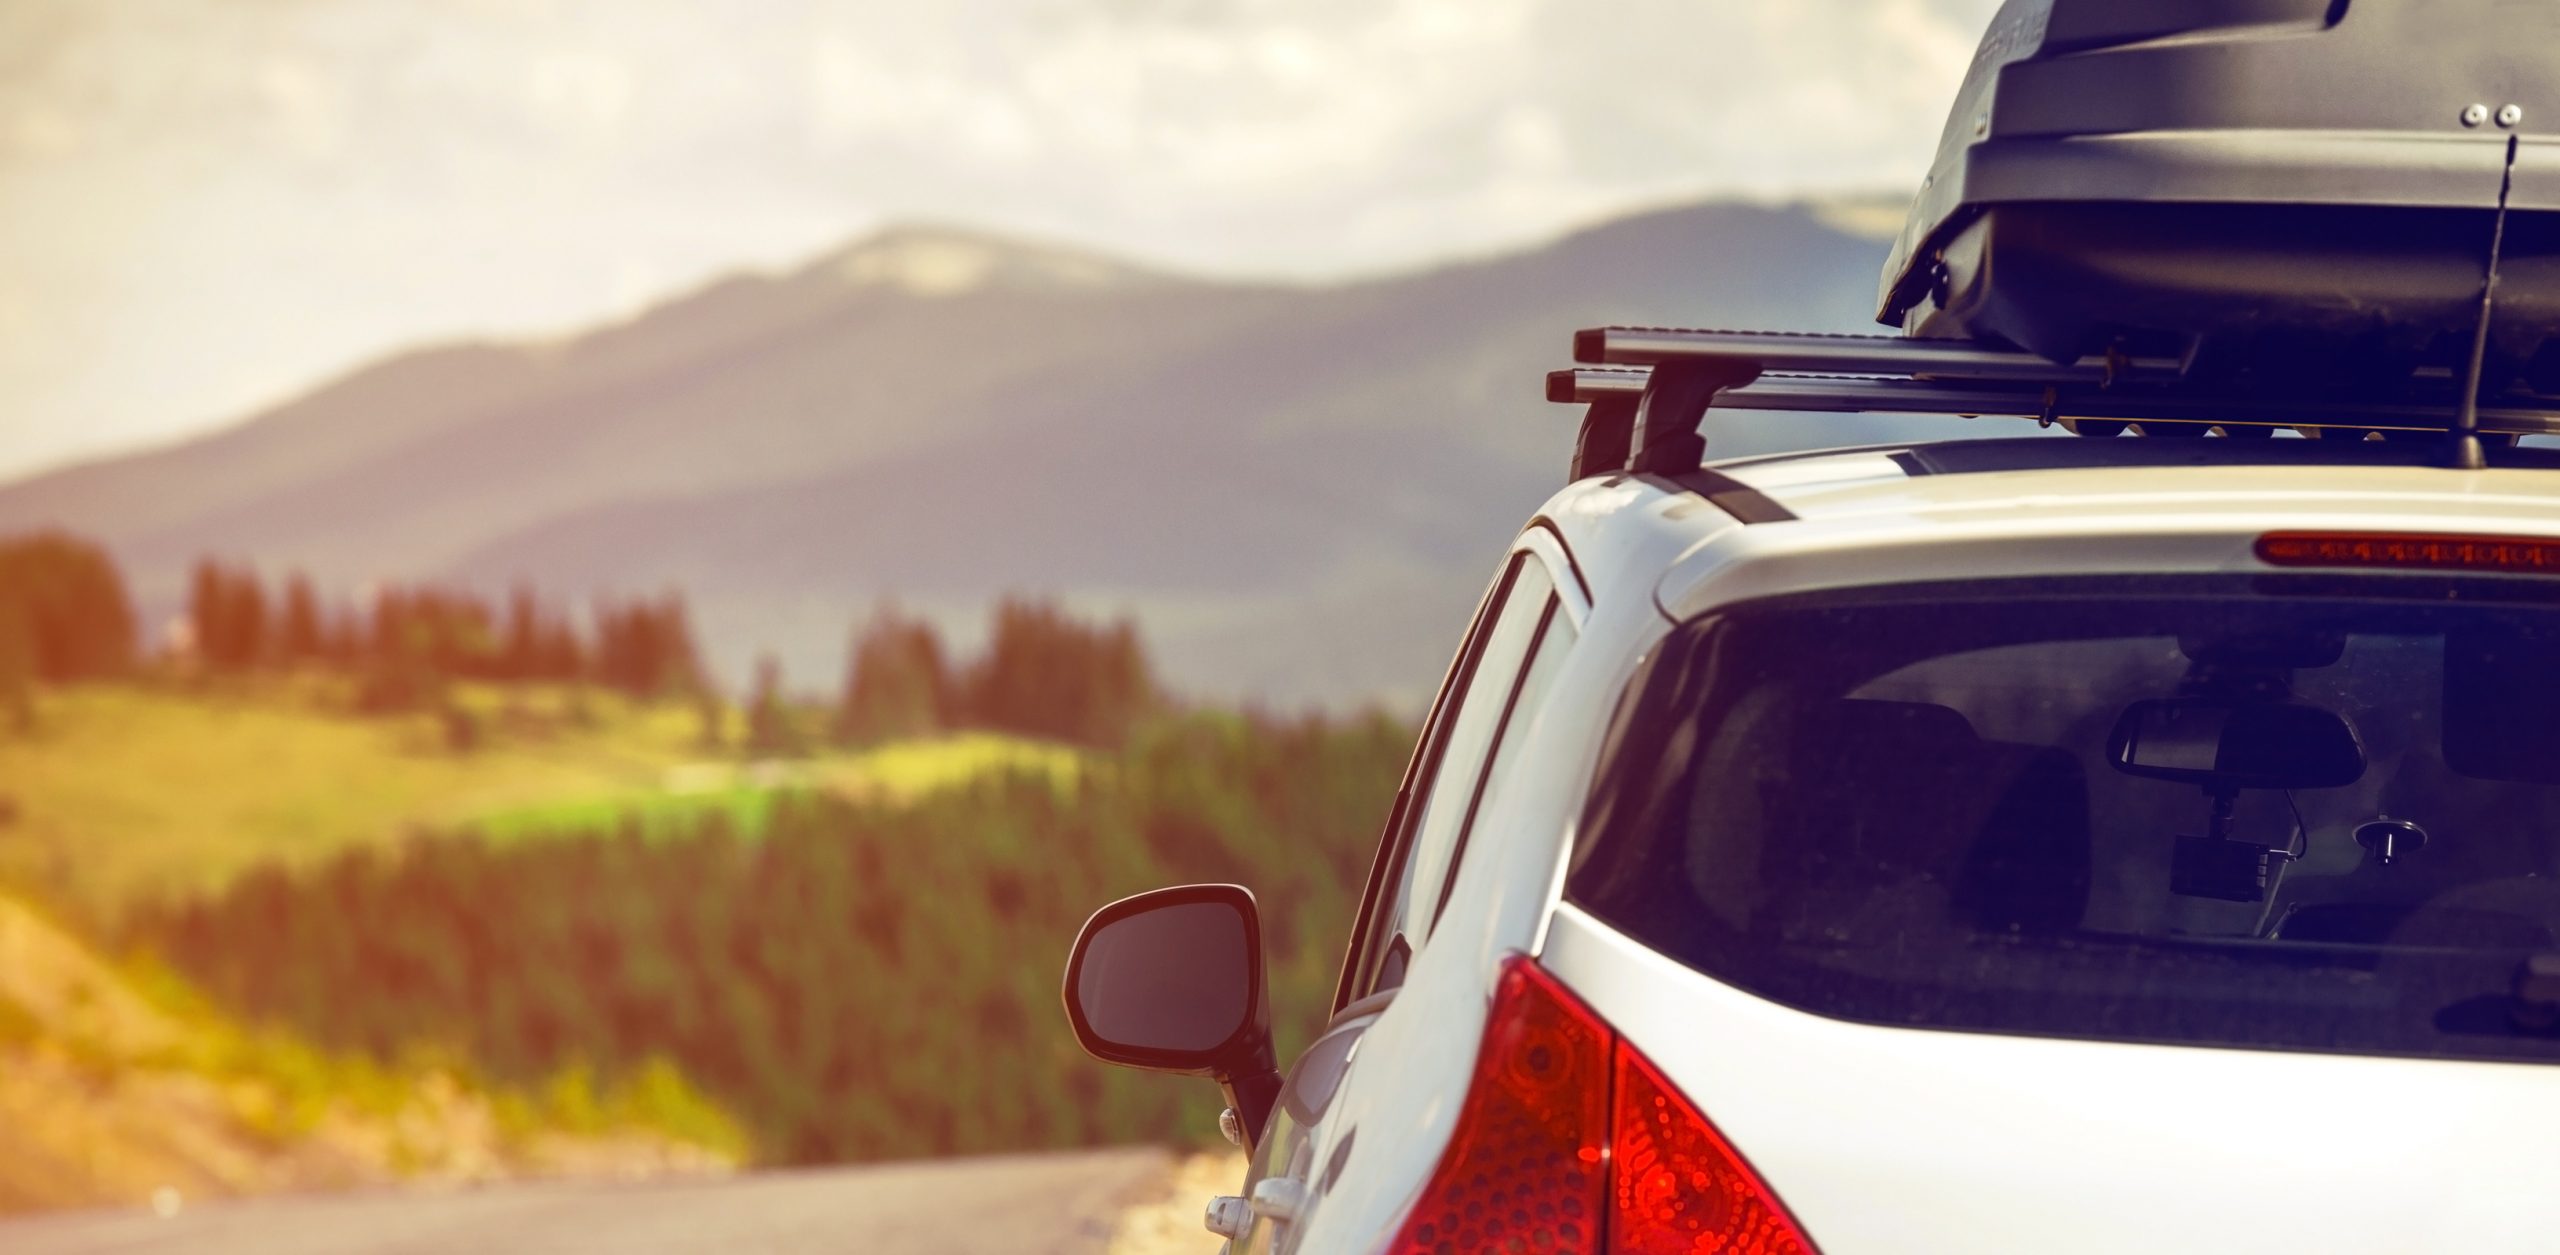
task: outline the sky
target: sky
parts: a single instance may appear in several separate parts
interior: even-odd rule
[[[184,437],[237,420],[366,361],[430,341],[551,336],[618,318],[729,271],[783,268],[888,223],[932,221],[1065,242],[1204,274],[1322,281],[1520,246],[1626,211],[1721,194],[1766,199],[1910,189],[1922,172],[1991,0],[335,0],[0,0],[0,479]]]

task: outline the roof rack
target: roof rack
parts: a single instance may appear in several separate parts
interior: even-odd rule
[[[1603,326],[1575,334],[1574,357],[1585,366],[1549,374],[1548,400],[1588,405],[1572,467],[1576,479],[1617,470],[1674,474],[1697,468],[1704,456],[1699,427],[1709,407],[1790,412],[1935,414],[2021,416],[2091,437],[2121,434],[2263,436],[2291,427],[2308,435],[2425,434],[2443,437],[2455,432],[2460,388],[2447,370],[2421,371],[2387,399],[2274,396],[2187,374],[2178,360],[2109,354],[2061,364],[2027,352],[1958,340]],[[2505,444],[2524,434],[2560,434],[2560,397],[2514,392],[2483,401],[2478,408],[2478,431]]]

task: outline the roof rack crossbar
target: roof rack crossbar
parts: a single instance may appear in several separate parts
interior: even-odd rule
[[[2072,419],[2249,426],[2428,431],[2444,431],[2455,402],[2451,392],[2380,402],[2293,400],[2140,387],[2064,389],[1979,382],[1785,374],[1770,374],[1716,394],[1717,408],[1791,412],[1941,414],[2042,419],[2048,412]],[[1589,404],[1642,396],[1650,373],[1640,368],[1579,368],[1551,373],[1547,393],[1551,401]],[[2480,428],[2487,433],[2560,434],[2560,406],[2489,404],[2479,407]]]
[[[2177,380],[2182,366],[2176,359],[2111,356],[2063,364],[2026,352],[1959,340],[1610,326],[1579,331],[1574,338],[1574,361],[1588,365],[1649,366],[1672,361],[1718,362],[1767,372],[1992,380],[2053,385]]]
[[[2289,426],[2305,432],[2445,432],[2472,426],[2462,411],[2462,380],[2447,371],[2420,370],[2397,396],[2367,400],[2275,395],[2185,374],[2177,360],[2108,354],[2064,364],[2021,351],[1961,340],[1625,327],[1604,327],[1577,332],[1573,348],[1581,367],[1553,372],[1546,381],[1549,400],[1590,405],[1573,465],[1576,478],[1621,469],[1655,471],[1701,458],[1700,424],[1709,408],[1789,412],[1945,414],[2019,416],[2089,435],[2114,435],[2132,426],[2156,434],[2193,434],[2210,427],[2240,435]],[[2522,435],[2560,435],[2560,396],[2512,392],[2477,401],[2476,431],[2506,441]]]

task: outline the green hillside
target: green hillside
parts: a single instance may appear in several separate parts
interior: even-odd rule
[[[42,903],[51,952],[84,955],[78,994],[0,992],[0,1162],[38,1167],[21,1181],[0,1174],[0,1204],[107,1198],[156,1173],[220,1192],[518,1169],[535,1146],[571,1145],[607,1171],[633,1137],[709,1162],[813,1163],[1202,1136],[1211,1127],[1212,1091],[1098,1066],[1074,1048],[1057,1005],[1058,973],[1077,926],[1101,902],[1172,883],[1232,880],[1260,893],[1284,1049],[1314,1029],[1412,730],[1385,716],[1284,718],[1186,707],[1163,692],[1129,623],[1085,624],[1044,602],[1003,601],[977,654],[955,659],[928,624],[884,610],[853,631],[851,678],[830,703],[792,696],[770,660],[734,705],[699,666],[680,594],[598,603],[584,626],[521,589],[502,606],[453,588],[378,588],[369,609],[331,602],[298,576],[274,585],[248,564],[201,563],[186,622],[157,654],[131,650],[133,615],[101,550],[64,536],[1,543],[0,652],[0,902]],[[114,984],[172,1028],[99,1038],[89,1010]],[[343,1171],[291,1168],[307,1155],[338,1163],[341,1129],[379,1154]],[[382,1124],[493,1131],[425,1141],[365,1131]],[[127,1175],[66,1175],[45,1166],[144,1164]]]
[[[775,797],[800,790],[905,799],[1004,769],[1070,780],[1084,756],[1077,750],[983,732],[935,736],[858,751],[825,748],[792,760],[760,763],[703,744],[703,717],[686,705],[641,705],[609,693],[559,687],[462,687],[453,700],[479,730],[470,750],[453,749],[447,713],[354,716],[346,684],[317,676],[233,679],[197,684],[94,684],[41,690],[31,730],[0,737],[0,876],[105,914],[140,896],[214,890],[255,866],[306,866],[353,848],[393,843],[420,832],[475,826],[496,838],[611,825],[633,815],[662,826],[718,810],[744,831],[756,828]]]
[[[0,1212],[80,1205],[134,1207],[240,1194],[426,1182],[451,1184],[572,1171],[722,1171],[738,1162],[740,1131],[664,1063],[647,1064],[614,1084],[570,1069],[515,1087],[492,1087],[463,1062],[412,1053],[395,1061],[314,1048],[283,1031],[250,1028],[191,993],[174,975],[146,964],[110,962],[38,909],[0,893],[0,1185]]]
[[[1411,733],[1391,720],[1283,721],[1194,714],[1151,724],[1119,751],[1097,755],[1071,780],[1009,770],[906,800],[807,790],[782,796],[751,840],[719,809],[655,827],[640,820],[533,841],[493,839],[464,830],[246,876],[216,895],[148,907],[131,919],[128,941],[164,956],[224,1003],[335,1048],[386,1059],[425,1041],[509,1082],[590,1064],[614,1081],[662,1056],[743,1124],[759,1162],[811,1163],[1200,1136],[1212,1127],[1213,1090],[1099,1066],[1076,1050],[1059,1012],[1057,984],[1068,945],[1087,912],[1118,896],[1179,882],[1238,881],[1261,895],[1284,1049],[1307,1040],[1329,996],[1360,882]]]
[[[1088,749],[973,730],[761,760],[705,747],[699,711],[559,688],[460,688],[452,699],[481,728],[468,750],[451,746],[446,715],[357,716],[327,679],[305,676],[81,685],[40,690],[32,729],[0,737],[0,866],[12,880],[95,921],[109,939],[204,993],[203,1004],[301,1052],[395,1071],[424,1053],[509,1093],[560,1095],[564,1076],[601,1094],[699,1089],[758,1161],[809,1162],[1195,1136],[1208,1127],[1209,1091],[1101,1068],[1073,1049],[1056,1012],[1056,970],[1083,915],[1110,898],[1179,881],[1239,880],[1265,895],[1284,1032],[1302,1035],[1329,989],[1357,885],[1411,734],[1392,720],[1282,721],[1206,713],[1155,718],[1117,749]],[[717,732],[734,744],[745,717],[731,711]],[[567,1117],[534,1113],[519,1122],[545,1128]]]

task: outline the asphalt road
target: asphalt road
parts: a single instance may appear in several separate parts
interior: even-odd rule
[[[168,1219],[143,1211],[66,1213],[0,1222],[0,1251],[12,1255],[410,1255],[414,1253],[655,1255],[680,1252],[860,1253],[864,1255],[1098,1254],[1105,1250],[1122,1210],[1163,1190],[1172,1166],[1163,1150],[1126,1149],[1065,1154],[997,1157],[844,1169],[750,1174],[726,1179],[616,1183],[533,1183],[434,1193],[382,1193],[285,1198],[189,1205]]]

